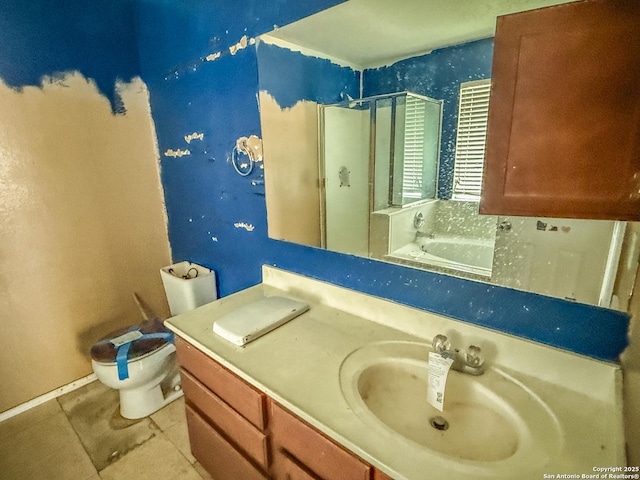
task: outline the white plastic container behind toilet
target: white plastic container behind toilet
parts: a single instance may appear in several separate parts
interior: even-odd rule
[[[172,316],[174,316],[210,302],[217,299],[216,282],[215,272],[205,267],[185,261],[161,268],[160,272],[166,295]]]

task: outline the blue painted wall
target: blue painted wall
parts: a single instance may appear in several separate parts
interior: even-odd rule
[[[151,106],[158,136],[162,178],[169,224],[169,236],[173,257],[176,261],[185,259],[212,267],[218,272],[219,295],[224,296],[261,281],[261,267],[273,250],[280,248],[287,255],[285,245],[270,241],[267,236],[266,211],[262,170],[257,168],[247,177],[238,176],[229,161],[237,138],[254,134],[261,137],[258,104],[258,69],[255,46],[241,49],[233,56],[228,49],[246,35],[250,38],[340,2],[324,0],[305,2],[289,0],[234,2],[193,0],[177,2],[166,0],[140,0],[137,6],[140,62],[144,79],[150,90]],[[180,158],[166,157],[164,151],[189,148],[191,154]],[[194,132],[203,133],[205,139],[187,144],[183,137]],[[221,51],[219,59],[207,61],[205,57]],[[237,225],[250,225],[250,231]]]
[[[459,87],[462,82],[490,78],[493,52],[493,39],[482,40],[436,50],[426,55],[413,57],[382,68],[365,70],[363,77],[363,95],[368,96],[397,92],[406,90],[443,101],[443,114],[440,163],[438,183],[438,198],[451,199],[453,184],[453,173],[458,111]]]
[[[236,174],[230,164],[230,156],[235,141],[240,135],[261,134],[257,100],[258,84],[256,50],[248,47],[233,56],[226,54],[214,62],[203,62],[202,58],[237,41],[241,35],[254,36],[293,19],[294,3],[280,2],[281,8],[257,16],[258,6],[271,3],[254,0],[240,8],[229,2],[222,5],[236,14],[224,13],[224,21],[215,20],[219,14],[215,7],[203,2],[177,3],[140,2],[141,61],[144,78],[151,89],[152,109],[157,128],[169,222],[170,240],[175,261],[186,259],[213,267],[218,273],[220,294],[224,296],[259,282],[261,264],[269,264],[360,291],[600,358],[615,359],[626,344],[627,315],[536,295],[272,240],[267,237],[264,191],[259,169],[244,179]],[[166,149],[185,148],[183,136],[193,132],[205,132],[203,144],[189,156],[177,158],[161,156]],[[286,87],[287,75],[301,75],[289,65],[274,72],[259,72],[273,84],[268,90],[278,91],[278,77]],[[425,74],[423,65],[409,64],[406,87],[416,88]],[[487,47],[481,41],[454,52],[460,58],[473,54],[472,49]],[[452,66],[451,71],[442,73],[442,84],[450,84],[449,78],[458,74]],[[278,95],[283,106],[295,104],[295,97]],[[254,231],[234,227],[239,221],[254,225]],[[595,330],[606,330],[605,341],[592,335]],[[481,63],[485,73],[491,58],[483,54]],[[379,85],[383,85],[384,75],[390,71],[380,73]]]
[[[53,0],[3,0],[0,4],[0,76],[7,85],[19,89],[25,86],[40,86],[44,77],[58,78],[66,72],[78,71],[95,82],[100,92],[108,98],[114,112],[122,113],[122,103],[115,90],[116,80],[128,81],[140,74],[137,47],[135,7],[133,0],[95,0],[91,2],[60,2]]]
[[[119,106],[114,91],[115,81],[140,74],[150,89],[150,100],[158,138],[161,170],[169,222],[169,238],[175,260],[190,260],[214,268],[218,274],[220,295],[227,295],[261,281],[261,264],[270,264],[339,285],[603,359],[616,359],[626,343],[627,315],[512,290],[268,239],[262,170],[258,169],[246,178],[236,174],[229,161],[235,140],[242,135],[260,134],[256,48],[248,47],[232,55],[227,49],[245,35],[250,38],[339,2],[332,0],[301,2],[293,0],[248,0],[242,3],[230,0],[95,0],[91,2],[18,1],[11,0],[0,3],[0,78],[15,88],[39,84],[42,77],[75,70],[95,80],[117,113]],[[191,155],[175,158],[163,155],[169,149],[189,149]],[[184,141],[185,134],[204,133],[204,140]],[[206,61],[206,56],[218,51],[224,52],[216,61]]]
[[[328,60],[309,56],[275,45],[260,42],[257,47],[260,89],[268,92],[276,101],[282,109],[291,108],[299,101],[304,100],[313,101],[319,104],[331,104],[354,98],[358,98],[360,94],[360,81],[361,73],[348,67],[340,66]]]

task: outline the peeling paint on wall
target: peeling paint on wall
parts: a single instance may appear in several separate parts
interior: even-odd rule
[[[178,79],[185,73],[190,72],[197,72],[200,66],[206,62],[212,62],[220,58],[227,53],[226,49],[225,51],[218,51],[199,58],[191,62],[182,65],[174,69],[163,77],[165,80]],[[241,50],[246,48],[250,45],[254,45],[256,42],[254,38],[249,39],[245,34],[237,43],[229,47],[228,51],[233,56]]]
[[[243,136],[236,140],[236,148],[241,152],[248,156],[252,162],[263,162],[263,151],[262,140],[256,135],[250,135],[249,137]]]
[[[186,142],[190,144],[192,140],[200,140],[202,141],[204,137],[204,133],[195,133],[194,131],[194,133],[187,135],[184,138]]]
[[[186,156],[191,154],[190,150],[186,149],[187,150],[176,149],[178,150],[169,149],[164,152],[165,156],[174,158],[179,157]]]
[[[239,51],[246,48],[250,45],[254,45],[256,42],[255,38],[248,38],[245,34],[237,43],[229,47],[228,51],[231,55],[235,55]],[[221,51],[217,51],[206,56],[205,59],[207,62],[211,62],[217,60],[225,53]]]
[[[262,42],[257,45],[260,91],[267,91],[275,100],[281,109],[291,108],[299,102],[305,100],[325,104],[337,103],[347,98],[358,98],[360,94],[360,72],[348,67],[340,66],[326,59],[306,56],[301,53],[275,45]],[[300,78],[305,78],[304,82],[300,82]]]
[[[245,48],[249,45],[254,45],[255,43],[255,39],[253,38],[249,39],[245,34],[240,40],[238,43],[229,47],[229,51],[231,55],[235,55],[238,51]]]
[[[112,113],[122,113],[123,100],[113,88],[119,79],[128,82],[140,75],[135,23],[136,19],[134,2],[127,0],[119,0],[92,2],[88,8],[72,2],[51,2],[47,0],[34,0],[27,2],[7,0],[0,3],[0,76],[6,85],[19,90],[27,86],[42,86],[45,76],[55,82],[72,72],[79,72],[94,83],[101,94],[110,101]]]
[[[206,56],[205,59],[207,61],[213,61],[221,57],[222,53],[223,52],[218,51],[218,52],[213,53]]]
[[[164,184],[166,195],[172,253],[175,258],[196,258],[217,270],[220,296],[224,296],[260,282],[260,265],[267,264],[466,321],[556,345],[577,345],[579,353],[589,350],[592,338],[581,334],[586,325],[593,325],[608,338],[625,339],[625,322],[601,311],[511,289],[483,286],[478,283],[355,257],[268,239],[265,201],[253,193],[256,187],[238,179],[226,162],[175,162],[162,156]],[[256,76],[256,54],[249,47],[233,57],[228,50],[229,38],[254,37],[270,30],[274,24],[285,25],[337,1],[249,0],[239,9],[236,2],[183,2],[157,1],[137,2],[140,29],[138,50],[143,72],[152,89],[152,106],[160,144],[175,145],[175,138],[183,139],[183,125],[200,125],[209,138],[215,136],[208,158],[228,158],[230,147],[239,135],[261,132],[255,96],[258,89],[269,92],[282,108],[294,105],[301,98],[319,100],[326,90],[310,81],[302,95],[288,90],[284,82],[298,78],[313,80],[331,66],[329,62],[299,67],[299,62],[280,62],[279,67],[266,72],[259,57]],[[333,103],[349,96],[357,98],[360,92],[360,75],[346,69],[337,91],[345,94],[335,99],[335,89],[326,103]],[[256,230],[250,235],[243,235],[232,226],[237,218],[249,215]],[[184,213],[202,211],[210,215],[210,221],[187,225]],[[202,234],[213,225],[220,229],[217,243]],[[207,54],[221,50],[222,60],[204,65]],[[489,322],[478,314],[479,310],[502,312]],[[246,243],[226,241],[228,232],[246,237]],[[563,340],[552,334],[558,324],[567,332]],[[412,279],[414,288],[403,288],[402,284],[407,278]],[[524,303],[531,311],[523,316],[521,310]],[[296,187],[290,175],[282,178]],[[424,73],[417,72],[416,80],[425,79]],[[269,150],[264,161],[274,158]],[[264,173],[271,173],[271,164]]]
[[[237,222],[239,223],[234,223],[234,227],[239,229],[242,228],[250,232],[254,230],[254,226],[253,225],[242,222]]]

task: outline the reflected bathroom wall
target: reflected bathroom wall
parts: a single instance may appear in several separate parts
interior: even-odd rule
[[[614,233],[615,221],[517,217],[499,217],[499,223],[502,227],[496,235],[495,269],[492,281],[505,286],[556,296],[581,303],[598,304],[603,282],[608,255]],[[618,309],[620,300],[615,294],[611,305]]]
[[[490,78],[493,53],[493,39],[485,39],[436,50],[427,54],[414,56],[383,67],[366,69],[363,73],[363,93],[365,97],[403,91],[409,91],[434,99],[442,100],[442,121],[438,177],[438,199],[450,199],[452,194],[453,180],[453,172],[460,84],[465,82]]]
[[[374,252],[376,258],[418,268],[423,268],[446,272],[455,271],[470,278],[488,280],[492,275],[496,229],[496,216],[482,216],[477,213],[477,202],[468,202],[435,200],[403,209],[392,208],[374,213],[379,231],[388,227],[388,251],[383,251],[382,246]]]
[[[298,151],[302,146],[292,144],[301,128],[298,109],[359,98],[359,77],[362,76],[362,95],[374,95],[407,90],[443,100],[443,112],[437,195],[438,200],[428,211],[436,220],[439,242],[427,242],[430,232],[413,226],[413,209],[428,208],[423,206],[384,208],[384,199],[389,190],[388,176],[376,173],[374,185],[376,202],[366,220],[369,224],[368,253],[364,253],[364,242],[360,242],[359,250],[340,249],[340,251],[483,281],[572,300],[626,310],[632,292],[633,280],[637,266],[637,250],[631,251],[638,238],[637,227],[633,225],[626,231],[622,259],[617,277],[615,271],[619,251],[609,255],[609,247],[615,239],[611,221],[605,229],[607,239],[589,244],[592,229],[599,230],[598,221],[574,220],[572,225],[545,218],[514,219],[511,231],[498,228],[505,219],[478,215],[476,203],[451,201],[459,85],[466,81],[490,78],[492,38],[446,48],[403,60],[391,65],[362,71],[284,47],[259,42],[257,47],[259,70],[269,236],[314,246],[322,245],[303,239],[302,226],[320,201],[319,189],[309,186],[299,190],[288,179],[307,176],[298,172],[304,169],[317,172],[317,143],[303,146],[309,154],[291,156],[289,150]],[[318,88],[319,77],[304,74],[305,86],[297,104],[292,101],[290,92],[296,88],[292,76],[273,80],[273,71],[278,71],[280,64],[264,61],[262,49],[269,49],[269,61],[277,57],[291,65],[301,65],[295,71],[316,73],[321,70],[311,64],[329,62],[342,76],[331,75],[327,85]],[[459,257],[454,266],[450,258],[442,263],[442,255],[449,257],[452,250],[477,252],[473,256],[481,260],[472,268],[463,267]],[[617,278],[611,303],[605,298],[602,302],[594,292]],[[270,109],[275,109],[277,116],[289,119],[275,130],[264,117]],[[486,242],[496,241],[496,249],[490,269],[486,265]],[[557,227],[542,232],[536,228],[538,221]],[[605,280],[603,271],[609,259],[614,271]],[[263,71],[272,71],[271,81],[263,82]],[[269,98],[272,104],[266,109],[262,103],[262,98]],[[309,201],[316,206],[293,210]],[[422,246],[431,251],[438,250],[439,256],[423,251]],[[274,207],[274,197],[281,203],[280,207]],[[450,233],[459,226],[467,230]],[[280,153],[275,157],[270,154],[278,149]],[[276,227],[285,225],[284,230],[276,231]],[[355,182],[352,171],[349,182]],[[306,161],[314,164],[303,167]],[[324,221],[320,212],[320,225]],[[586,288],[573,288],[579,284]]]
[[[268,237],[316,247],[322,246],[324,220],[321,216],[319,185],[318,105],[337,103],[350,97],[356,99],[359,95],[360,73],[349,67],[340,66],[328,60],[306,55],[260,41],[256,45],[260,59],[258,66],[260,85],[259,97],[264,159],[267,212],[279,212],[274,215],[268,214]]]
[[[346,108],[338,106],[322,107],[321,141],[322,146],[321,177],[321,210],[324,209],[325,229],[325,247],[330,250],[368,257],[369,229],[369,145],[370,117],[368,108]]]
[[[367,257],[371,256],[369,245],[371,236],[369,223],[370,215],[375,209],[382,209],[392,206],[403,206],[429,198],[435,198],[441,121],[441,102],[407,92],[344,102],[335,105],[319,106],[320,186],[320,198],[322,245],[330,250]]]
[[[363,104],[369,108],[373,125],[370,134],[373,162],[373,203],[370,210],[374,211],[393,206],[404,206],[421,200],[436,198],[436,191],[440,144],[440,134],[442,118],[442,101],[417,95],[412,92],[403,92],[399,94],[385,95],[363,100]]]

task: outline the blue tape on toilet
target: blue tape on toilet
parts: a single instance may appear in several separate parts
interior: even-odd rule
[[[115,360],[117,365],[118,377],[119,380],[124,380],[129,377],[128,372],[128,358],[131,341],[118,347]]]
[[[142,336],[135,339],[118,347],[115,359],[118,373],[119,380],[124,380],[129,378],[128,369],[128,364],[129,350],[133,341],[148,339],[163,339],[170,343],[174,343],[174,336],[172,332],[167,332],[165,333],[154,333],[142,334]]]

